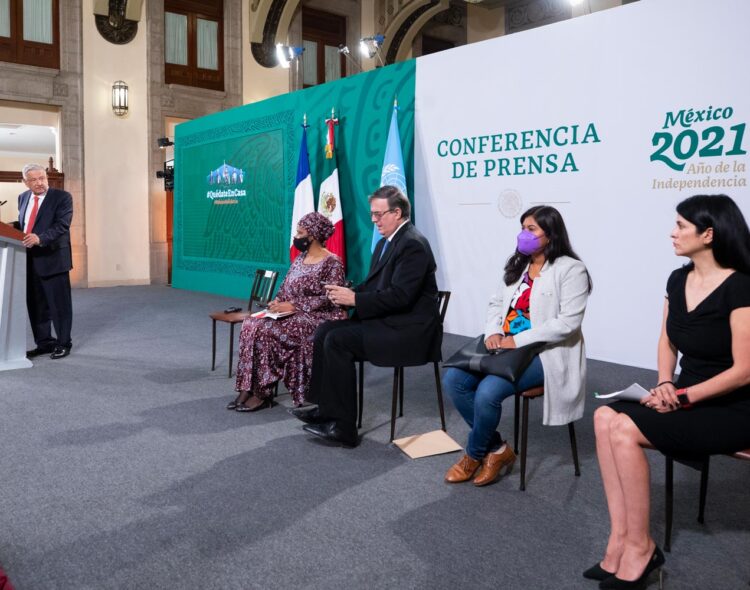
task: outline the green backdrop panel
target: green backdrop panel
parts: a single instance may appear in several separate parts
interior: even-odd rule
[[[262,261],[274,264],[283,264],[289,249],[283,235],[285,219],[283,215],[285,202],[283,159],[283,134],[280,129],[224,141],[192,146],[185,150],[185,159],[194,163],[183,171],[182,207],[183,221],[183,253],[185,257],[237,260],[244,260],[249,252],[260,252]],[[217,158],[225,155],[220,166],[216,167]]]
[[[322,178],[326,132],[325,120],[334,108],[338,119],[336,142],[347,249],[347,276],[356,283],[364,278],[369,266],[372,226],[367,198],[378,186],[394,98],[398,98],[400,132],[410,198],[413,192],[413,161],[415,64],[413,60],[187,122],[177,126],[175,142],[175,193],[173,267],[173,287],[247,298],[252,274],[257,267],[277,270],[283,275],[289,266],[288,253],[291,219],[303,116],[307,115],[310,164],[317,206],[317,191]]]

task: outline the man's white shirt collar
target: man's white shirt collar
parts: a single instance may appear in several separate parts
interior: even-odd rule
[[[387,238],[386,238],[388,242],[391,242],[393,238],[398,232],[409,220],[407,219],[402,222],[394,232]]]

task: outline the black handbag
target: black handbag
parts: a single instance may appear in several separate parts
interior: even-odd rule
[[[506,379],[511,382],[515,382],[528,367],[533,359],[544,347],[545,343],[535,343],[513,349],[500,349],[490,352],[486,348],[484,335],[480,335],[468,343],[451,356],[448,360],[443,363],[443,367],[455,367],[463,370],[495,375]]]

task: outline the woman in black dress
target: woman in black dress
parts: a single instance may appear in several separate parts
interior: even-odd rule
[[[649,466],[643,447],[652,445],[666,455],[683,460],[698,459],[713,454],[730,453],[750,447],[750,232],[739,208],[728,196],[699,196],[687,198],[677,206],[677,221],[671,235],[676,255],[689,257],[690,263],[672,273],[668,281],[663,323],[658,346],[658,383],[640,403],[617,402],[597,410],[594,417],[598,458],[610,515],[611,529],[604,559],[584,572],[583,577],[600,580],[600,588],[646,588],[650,572],[661,568],[665,558],[649,533]],[[680,374],[675,383],[674,377],[678,352],[682,354]]]

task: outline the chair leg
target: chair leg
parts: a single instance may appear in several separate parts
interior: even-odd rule
[[[359,383],[358,392],[358,428],[362,428],[363,402],[364,375],[364,361],[359,361],[359,366],[358,379]]]
[[[673,460],[669,457],[665,457],[665,527],[664,548],[666,552],[671,552],[671,543],[673,512]]]
[[[520,490],[525,491],[526,458],[527,452],[528,424],[528,415],[529,399],[525,397],[523,399],[523,411],[521,429],[521,477]]]
[[[216,320],[212,318],[212,363],[211,370],[213,371],[215,370],[216,348]]]
[[[403,417],[404,390],[404,368],[400,366],[399,371],[399,417]]]
[[[515,406],[514,417],[514,453],[518,454],[519,425],[520,415],[520,396],[517,391],[514,396],[515,400],[514,401]]]
[[[701,476],[700,489],[698,522],[704,525],[705,502],[706,504],[707,489],[709,473],[710,457],[706,457],[701,469]]]
[[[568,424],[569,435],[570,437],[571,448],[573,456],[575,471],[575,476],[580,476],[580,471],[578,455],[577,450],[577,445],[575,431],[573,421]]]
[[[230,329],[229,352],[229,356],[228,363],[229,367],[228,372],[228,377],[231,378],[232,376],[233,353],[234,343],[234,324],[230,322]]]
[[[445,418],[441,381],[439,367],[437,362],[434,362],[434,367],[436,386],[437,399],[438,401],[442,430],[447,431],[446,427]]]
[[[394,441],[395,430],[395,426],[397,406],[398,397],[399,375],[399,369],[394,367],[394,370],[392,399],[391,425],[390,438],[390,442]]]

